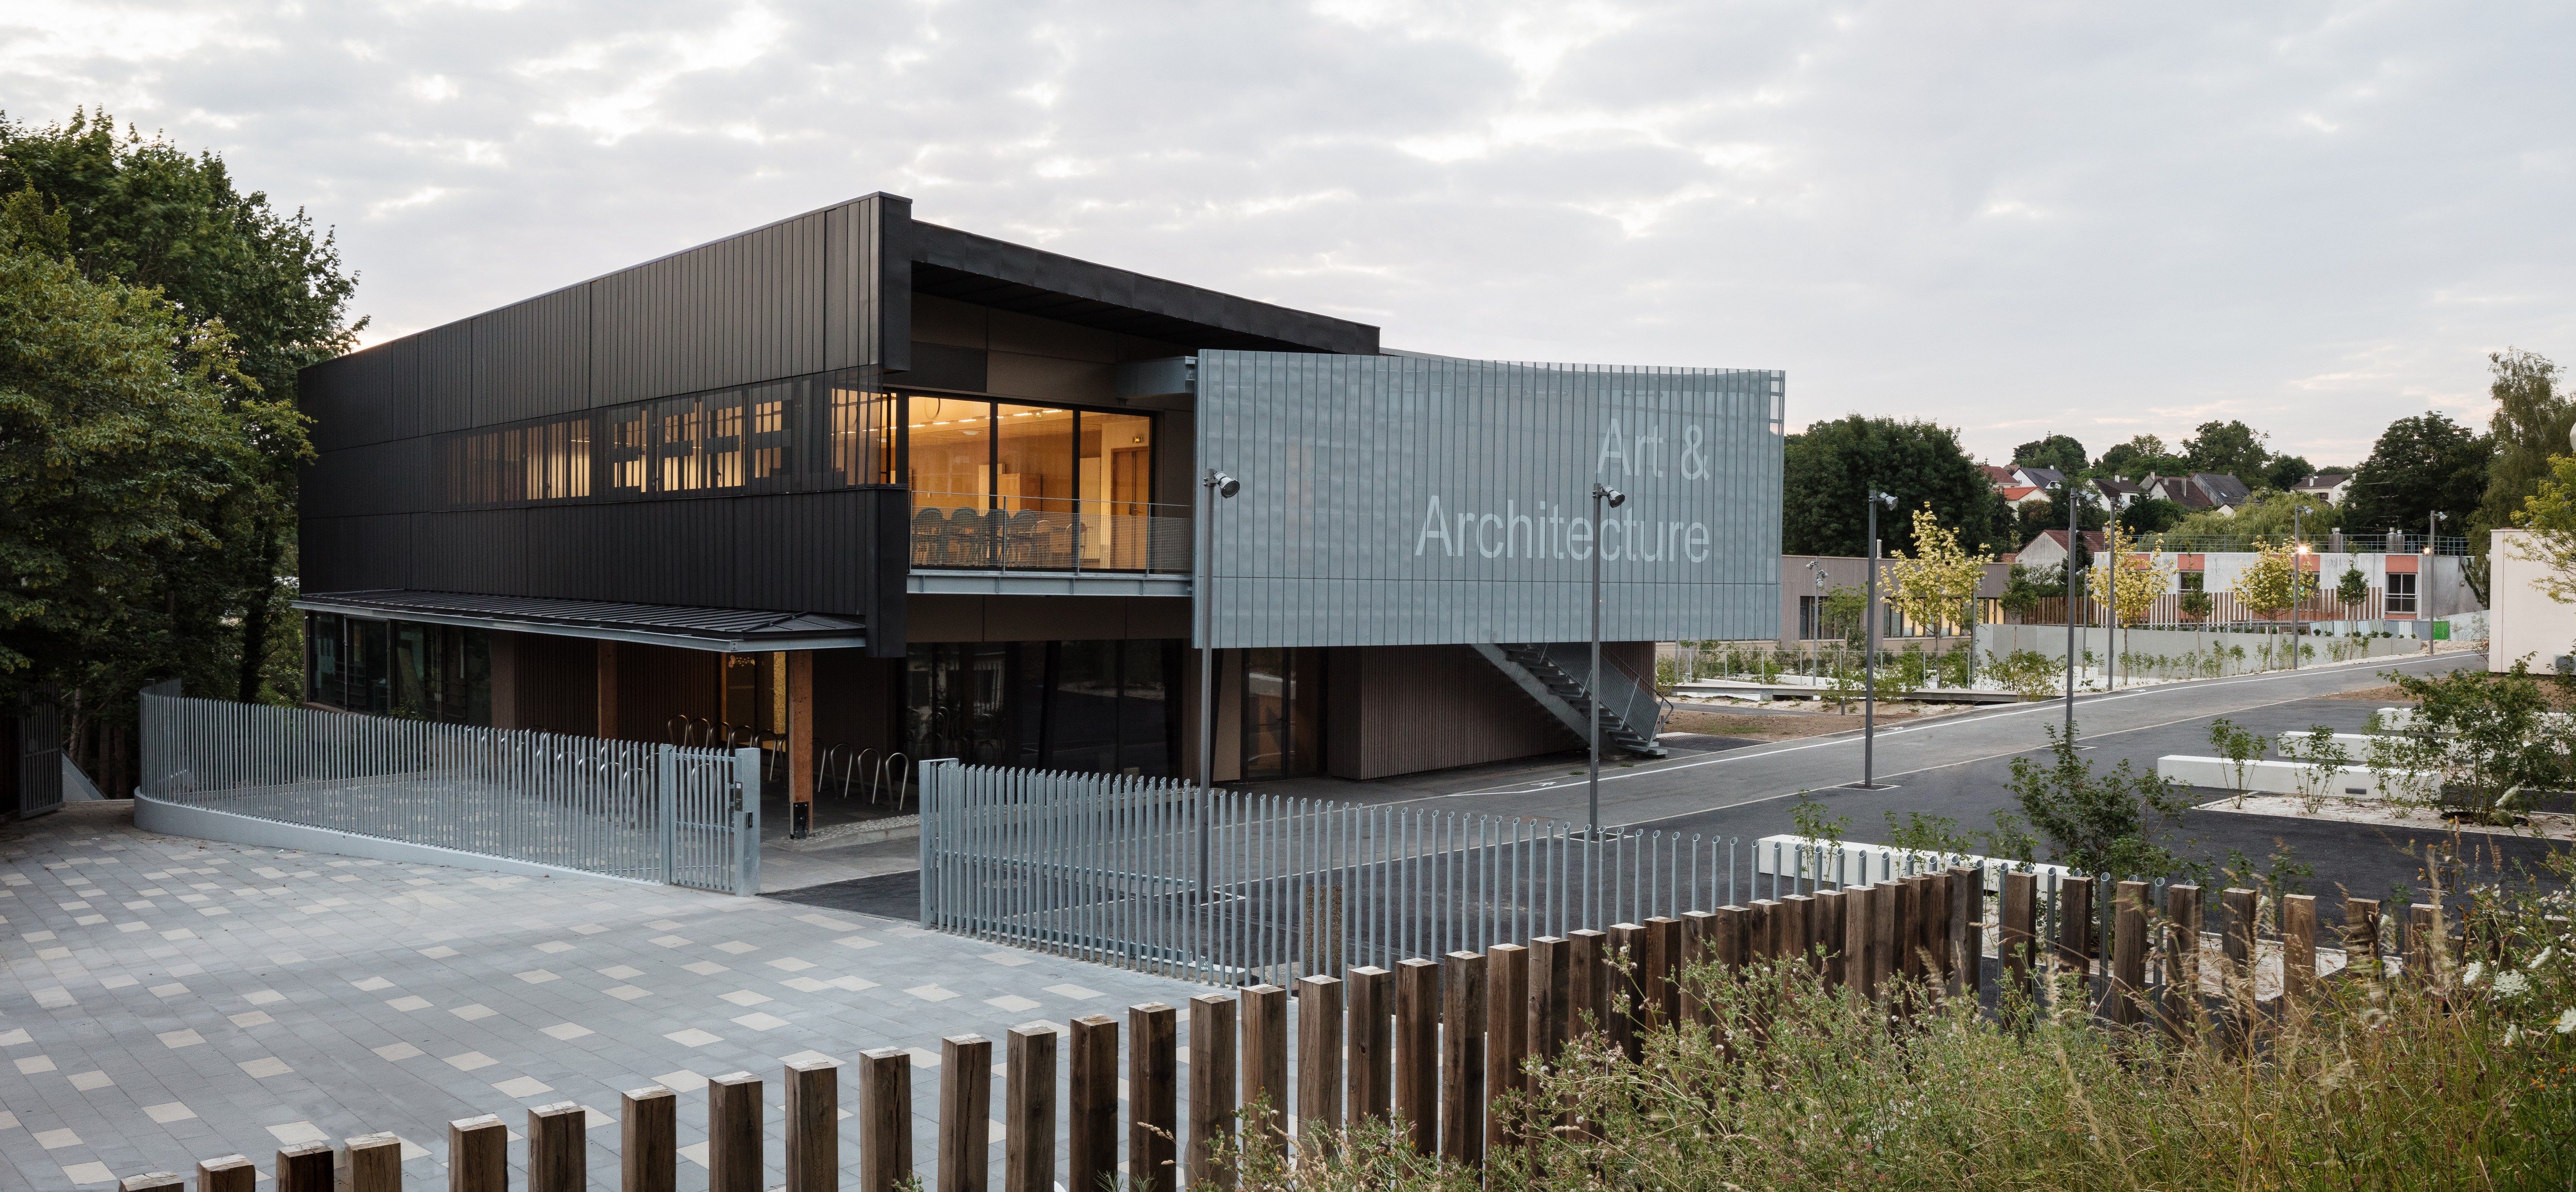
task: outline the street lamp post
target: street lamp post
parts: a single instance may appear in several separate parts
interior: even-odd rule
[[[2305,586],[2305,561],[2309,551],[2302,532],[2304,507],[2293,495],[2294,540],[2292,588],[2293,633],[2290,643],[2291,670],[2299,669]]]
[[[1864,778],[1860,789],[1876,789],[1874,778],[1874,722],[1875,664],[1880,630],[1878,600],[1880,546],[1877,525],[1877,513],[1882,503],[1891,510],[1895,509],[1896,497],[1872,489],[1865,500],[1868,544],[1865,611],[1864,696]]]
[[[1201,482],[1200,539],[1195,581],[1200,650],[1198,783],[1196,815],[1197,825],[1197,892],[1200,903],[1206,903],[1210,888],[1214,692],[1213,601],[1213,576],[1214,512],[1218,499],[1232,499],[1240,489],[1239,480],[1214,469],[1208,469]]]
[[[2064,478],[2060,489],[2068,505],[2069,533],[2066,556],[2062,567],[2065,591],[2065,613],[2068,634],[2066,652],[2067,673],[2065,707],[2065,733],[2071,742],[2075,730],[2074,705],[2076,690],[2078,649],[2077,642],[2076,601],[2081,575],[2075,563],[2080,545],[2080,508],[2073,479]]]
[[[1602,613],[1601,516],[1604,506],[1614,509],[1624,505],[1626,494],[1596,482],[1591,489],[1593,542],[1590,557],[1591,568],[1590,669],[1587,688],[1588,706],[1587,742],[1588,746],[1588,839],[1598,841],[1600,825],[1598,791],[1600,755]]]
[[[2432,588],[2429,582],[2437,552],[2438,525],[2447,519],[2447,513],[2437,510],[2429,513],[2427,538],[2422,553],[2423,562],[2418,568],[2416,601],[2417,609],[2417,621],[2425,641],[2425,651],[2429,656],[2433,651],[2433,641],[2430,620],[2430,596]],[[2576,440],[2576,430],[2571,430],[2571,440]]]

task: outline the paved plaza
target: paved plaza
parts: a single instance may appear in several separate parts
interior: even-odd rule
[[[444,1187],[445,1123],[490,1112],[521,1128],[526,1107],[571,1100],[591,1109],[593,1186],[614,1188],[619,1092],[658,1083],[680,1092],[681,1188],[704,1187],[704,1078],[744,1070],[767,1080],[770,1185],[780,1182],[781,1061],[819,1054],[845,1060],[876,1046],[913,1048],[918,1160],[928,1178],[941,1037],[974,1031],[1000,1043],[1010,1026],[1108,1012],[1151,1000],[1179,1005],[1200,987],[922,931],[905,923],[802,905],[603,880],[538,879],[202,842],[134,830],[128,804],[107,802],[0,828],[0,1186],[49,1189],[101,1186],[149,1170],[189,1171],[200,1158],[246,1153],[266,1171],[279,1146],[387,1131],[403,1137],[407,1184]],[[857,1178],[856,1137],[844,1127],[844,1175]],[[854,1071],[843,1080],[844,1117],[858,1100]]]

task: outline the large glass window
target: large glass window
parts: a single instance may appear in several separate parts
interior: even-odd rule
[[[990,507],[992,450],[991,402],[956,398],[912,396],[906,399],[908,443],[904,474],[917,508],[957,508],[981,510]]]
[[[1321,654],[1313,649],[1261,648],[1243,651],[1241,702],[1242,774],[1245,779],[1275,778],[1315,773],[1320,767]]]
[[[2389,614],[2414,614],[2417,610],[2417,575],[2410,573],[2393,573],[2386,574],[2385,601],[2384,611]]]
[[[974,763],[1163,776],[1174,773],[1173,743],[1178,736],[1177,705],[1168,694],[1177,689],[1180,641],[1093,641],[921,644],[908,649],[903,749],[914,759],[954,757]]]
[[[1080,546],[1085,567],[1145,568],[1150,560],[1151,532],[1158,530],[1169,536],[1175,526],[1154,527],[1149,521],[1152,492],[1152,418],[1144,415],[1083,412],[1080,422],[1081,438],[1078,461],[1078,486],[1082,497]]]

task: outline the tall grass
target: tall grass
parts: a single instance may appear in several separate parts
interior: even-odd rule
[[[2360,963],[2301,1006],[2269,1005],[2248,1047],[2202,1013],[2175,1045],[2155,1029],[2099,1026],[2070,982],[2042,1005],[2011,999],[1999,1011],[1938,1000],[1927,987],[1899,984],[1893,1001],[1865,1002],[1851,989],[1829,989],[1800,961],[1684,976],[1710,1002],[1714,1024],[1650,1030],[1634,1063],[1588,1032],[1548,1067],[1532,1064],[1535,1093],[1505,1093],[1491,1102],[1531,1144],[1490,1154],[1482,1187],[1547,1189],[1984,1188],[2007,1189],[2576,1188],[2576,1033],[2576,984],[2564,894],[2521,900],[2507,934],[2486,937],[2474,965],[2449,965],[2419,981]],[[1340,1134],[1337,1149],[1292,1165],[1258,1141],[1242,1159],[1243,1186],[1252,1189],[1474,1188],[1479,1175],[1418,1156],[1384,1125],[1362,1124]],[[1922,1010],[1909,1018],[1888,1011],[1910,1000]]]

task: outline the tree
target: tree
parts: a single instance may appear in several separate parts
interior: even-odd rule
[[[2012,549],[2018,550],[2047,530],[2064,531],[2069,523],[2062,493],[2052,492],[2045,500],[2028,502],[2021,506],[2016,515]],[[2079,528],[2086,530],[2098,530],[2108,522],[2109,514],[2089,499],[2079,502],[2076,512]]]
[[[2448,513],[2454,525],[2466,526],[2486,494],[2495,442],[2436,411],[2393,421],[2377,440],[2371,454],[2354,473],[2351,494],[2345,504],[2344,525],[2354,530],[2376,532],[2393,528],[2421,530],[2433,511]]]
[[[2514,516],[2514,524],[2531,532],[2527,542],[2507,549],[2544,566],[2548,573],[2537,582],[2544,593],[2560,603],[2576,604],[2576,457],[2562,456],[2552,459],[2553,473],[2538,483],[2537,490]]]
[[[193,319],[153,289],[85,278],[66,253],[72,221],[24,190],[0,205],[0,571],[15,578],[0,603],[0,697],[43,690],[64,704],[75,740],[106,711],[127,706],[141,683],[173,675],[203,685],[231,675],[234,659],[217,619],[234,589],[224,554],[257,517],[278,515],[271,452],[307,455],[301,419],[287,402],[260,398],[237,368],[228,329],[218,321]]]
[[[2085,448],[2077,439],[2061,434],[2052,434],[2041,440],[2021,444],[2015,449],[2012,460],[2013,466],[2032,466],[2050,468],[2071,476],[2086,471],[2088,458]]]
[[[2353,608],[2366,602],[2368,598],[2367,576],[2355,566],[2349,566],[2346,572],[2339,578],[2335,591],[2336,601],[2346,606],[2348,616]]]
[[[2195,436],[2183,443],[2184,462],[2191,471],[2232,475],[2251,484],[2261,481],[2271,457],[2265,446],[2266,437],[2240,421],[2206,422],[2197,427]]]
[[[2104,597],[2113,607],[2119,625],[2134,625],[2143,621],[2157,598],[2167,591],[2174,573],[2174,564],[2158,552],[2139,550],[2135,542],[2115,525],[2107,531],[2106,552],[2110,557],[2109,591]]]
[[[2244,608],[2258,618],[2270,620],[2293,607],[2298,601],[2303,579],[2298,569],[2298,558],[2289,544],[2258,537],[2252,544],[2256,558],[2231,581],[2230,589]]]
[[[2290,492],[2317,472],[2308,460],[2301,456],[2283,455],[2274,458],[2259,475],[2243,477],[2251,485],[2260,484],[2281,492]]]
[[[2140,498],[2122,510],[2117,520],[2124,529],[2134,534],[2155,533],[2171,529],[2190,514],[2185,507],[2176,502],[2161,498]]]
[[[1910,623],[1933,628],[1938,654],[1950,623],[1967,624],[1966,610],[1982,585],[1987,556],[1963,548],[1956,532],[1942,525],[1928,506],[1915,510],[1912,520],[1913,553],[1897,552],[1886,566],[1890,602]]]
[[[0,117],[0,193],[37,192],[53,212],[66,215],[61,248],[85,281],[155,288],[193,333],[221,325],[235,369],[215,381],[229,402],[293,404],[298,369],[350,350],[365,321],[345,317],[356,279],[344,272],[332,235],[298,209],[291,216],[274,209],[263,191],[241,192],[221,159],[210,153],[189,154],[164,137],[144,138],[130,126],[120,138],[108,114],[77,111],[68,122],[40,127]],[[261,433],[249,443],[264,466],[260,475],[228,490],[240,513],[211,524],[223,548],[190,558],[200,568],[205,631],[227,639],[234,673],[196,686],[249,701],[263,697],[265,675],[279,624],[289,616],[281,581],[294,552],[296,463],[304,449],[302,437]],[[297,698],[300,690],[271,690],[270,698]],[[253,418],[243,425],[266,429],[273,420]]]
[[[2551,458],[2569,451],[2571,426],[2576,426],[2576,403],[2555,393],[2556,364],[2536,353],[2510,348],[2490,356],[2492,378],[2490,393],[2498,406],[2489,423],[2493,449],[2486,490],[2468,526],[2472,552],[2485,555],[2491,530],[2513,525],[2513,516],[2552,471]]]
[[[2316,495],[2263,491],[2231,515],[2213,509],[2190,514],[2174,525],[2171,532],[2181,535],[2222,536],[2262,536],[2289,540],[2296,533],[2314,536],[2344,524],[2345,512]]]
[[[2406,732],[2375,737],[2369,751],[2369,766],[2383,774],[2401,771],[2430,774],[2442,801],[2477,812],[2482,822],[2511,822],[2499,813],[2512,807],[2521,791],[2562,789],[2570,770],[2572,736],[2564,717],[2551,713],[2548,698],[2528,672],[2526,660],[2515,660],[2503,675],[2469,668],[2430,678],[2389,671],[2385,676],[2418,704]]]
[[[2175,474],[2186,470],[2182,457],[2171,452],[2159,437],[2151,434],[2141,434],[2105,450],[2095,465],[2095,471],[2123,477],[2137,477],[2152,474]]]
[[[1791,554],[1858,556],[1867,554],[1864,499],[1872,488],[1898,497],[1900,508],[1929,504],[1944,525],[1954,527],[1962,542],[1984,551],[2009,528],[2000,499],[1986,477],[1960,448],[1956,431],[1932,423],[1854,416],[1814,424],[1787,439],[1784,448],[1783,550]],[[1882,522],[1881,533],[1888,545],[1901,550],[1914,547],[1911,527],[1901,522]]]

